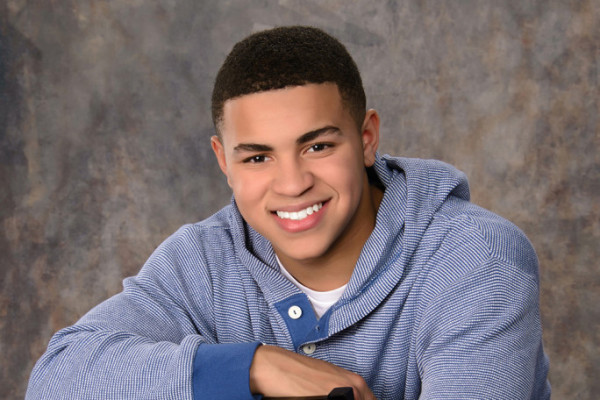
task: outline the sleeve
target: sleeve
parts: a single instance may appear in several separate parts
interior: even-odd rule
[[[249,371],[256,349],[262,343],[257,342],[253,343],[209,344],[200,345],[196,354],[194,362],[193,383],[194,400],[205,399],[223,399],[252,398],[259,399],[263,397],[259,395],[254,397],[250,394]]]
[[[191,315],[190,305],[184,295],[187,283],[175,277],[183,275],[174,266],[177,260],[169,249],[164,247],[157,250],[136,277],[125,279],[123,291],[94,308],[73,326],[61,330],[53,336],[44,355],[37,362],[31,374],[26,395],[26,400],[41,399],[170,399],[186,400],[203,399],[253,399],[249,389],[249,367],[258,343],[217,344],[213,333],[211,294],[206,282],[198,280],[203,289],[200,317]]]
[[[543,350],[538,294],[537,259],[528,242],[515,250],[518,256],[512,261],[492,257],[452,282],[435,296],[427,306],[420,323],[417,338],[417,356],[419,372],[421,376],[421,399],[550,399],[550,388],[547,380],[548,362]],[[449,257],[460,263],[461,257]],[[463,260],[469,256],[463,254]]]

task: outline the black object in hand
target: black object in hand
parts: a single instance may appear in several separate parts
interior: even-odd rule
[[[340,387],[334,389],[326,396],[321,396],[287,397],[264,397],[264,400],[354,400],[353,389],[350,387]]]
[[[354,400],[353,389],[350,387],[339,387],[341,388],[336,388],[331,391],[327,397],[328,400]]]

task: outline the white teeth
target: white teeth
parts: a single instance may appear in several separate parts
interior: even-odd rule
[[[276,213],[278,217],[283,219],[298,220],[303,220],[308,216],[318,211],[322,208],[322,203],[318,203],[305,209],[301,210],[297,212],[277,211]]]

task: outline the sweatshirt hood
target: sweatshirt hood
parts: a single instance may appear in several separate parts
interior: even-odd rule
[[[469,186],[465,174],[449,164],[436,160],[428,160],[412,158],[401,158],[386,155],[378,156],[373,167],[378,177],[385,188],[384,200],[381,205],[377,217],[376,226],[385,226],[393,231],[400,225],[404,225],[407,236],[420,238],[429,224],[432,218],[449,196],[453,196],[468,201],[470,200]]]
[[[405,158],[377,155],[373,168],[385,191],[377,213],[375,228],[364,246],[346,290],[338,303],[331,310],[330,330],[341,330],[347,326],[334,326],[343,322],[335,318],[335,309],[346,306],[361,307],[366,312],[375,307],[396,285],[388,283],[402,279],[403,270],[387,267],[392,264],[404,268],[410,263],[410,259],[436,212],[451,195],[469,201],[469,189],[465,175],[454,167],[441,161]],[[292,294],[296,289],[285,277],[278,278],[274,275],[280,275],[274,252],[270,243],[244,221],[233,198],[229,221],[242,235],[237,234],[233,235],[238,254],[257,282],[261,286],[268,301],[272,303]],[[272,282],[272,278],[282,281],[278,287],[263,287],[263,282]],[[394,274],[393,279],[388,279],[390,274]]]
[[[363,316],[378,305],[394,288],[410,267],[412,258],[436,213],[451,196],[467,201],[470,197],[468,184],[465,174],[448,164],[440,161],[377,155],[373,168],[385,191],[377,213],[375,228],[364,246],[346,291],[335,308],[348,306],[361,308]],[[334,309],[330,321],[330,330],[338,331],[347,327],[348,321],[337,317]]]

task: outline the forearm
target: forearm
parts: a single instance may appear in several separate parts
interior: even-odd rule
[[[354,373],[327,362],[299,354],[274,346],[262,346],[257,349],[250,370],[250,386],[253,393],[258,393],[271,397],[304,396],[317,396],[326,395],[336,387],[349,387],[353,388],[355,400],[374,400],[375,397],[363,378]]]
[[[74,325],[57,332],[50,341],[47,351],[37,363],[31,375],[27,395],[28,399],[43,399],[88,398],[92,399],[121,398],[124,392],[127,399],[162,399],[172,397],[192,400],[192,367],[197,348],[202,343],[213,338],[203,336],[195,327],[202,325],[192,322],[173,297],[148,287],[146,282],[142,283],[136,278],[127,278],[123,292],[96,306]]]
[[[192,363],[197,349],[202,340],[199,335],[189,335],[179,343],[165,342],[156,342],[146,338],[121,331],[100,330],[90,327],[79,325],[58,332],[50,344],[47,351],[38,362],[32,372],[26,398],[31,399],[56,399],[75,398],[98,399],[118,398],[137,399],[162,399],[169,398],[192,399]]]

